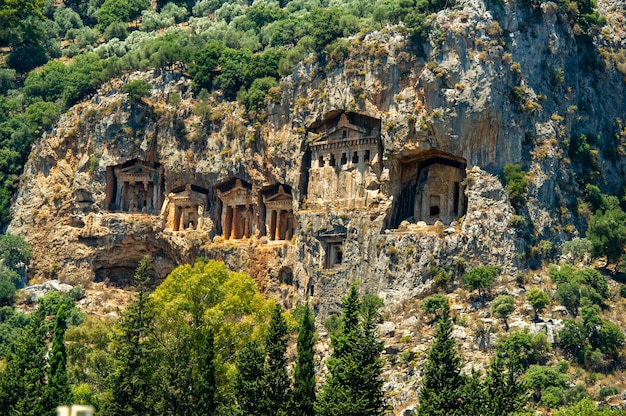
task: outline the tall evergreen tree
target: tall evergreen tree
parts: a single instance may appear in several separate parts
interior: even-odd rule
[[[243,411],[245,415],[263,415],[263,399],[265,387],[264,383],[265,379],[264,374],[264,354],[257,342],[251,341],[242,349],[238,355],[236,360],[237,376],[235,382],[235,391],[238,408]]]
[[[30,314],[29,322],[24,331],[13,345],[7,357],[5,370],[0,375],[0,414],[9,415],[40,416],[47,413],[43,400],[46,383],[46,365],[45,361],[46,345],[46,332],[43,327],[43,317],[37,312]]]
[[[316,387],[314,355],[314,345],[315,341],[314,334],[315,329],[313,316],[307,301],[299,329],[297,343],[297,354],[294,373],[294,384],[292,404],[292,414],[295,416],[315,416],[314,405],[316,397],[315,391]]]
[[[337,337],[331,339],[334,349],[333,354],[326,364],[330,374],[317,398],[315,409],[319,416],[351,416],[364,415],[369,416],[382,415],[384,411],[384,402],[382,392],[382,362],[379,357],[384,346],[378,340],[375,330],[376,305],[372,304],[363,310],[363,318],[361,322],[361,305],[356,288],[353,284],[349,293],[342,302],[342,333]]]
[[[523,372],[523,368],[519,362],[505,359],[499,351],[494,356],[485,381],[485,392],[486,406],[483,414],[487,416],[495,416],[508,414],[522,410],[528,398],[527,390],[521,381],[521,376]]]
[[[213,331],[209,329],[206,334],[202,351],[198,361],[198,379],[196,389],[196,408],[195,413],[197,416],[206,415],[211,415],[215,412],[216,406],[215,398],[216,384],[216,378],[215,374],[216,370],[215,364],[214,339]]]
[[[280,304],[277,304],[273,310],[268,330],[265,349],[267,354],[267,359],[264,377],[266,389],[263,402],[264,412],[267,416],[284,415],[287,413],[287,406],[289,402],[290,393],[290,382],[287,370],[287,365],[286,352],[288,340],[288,330],[286,321],[282,313],[282,308]]]
[[[116,367],[110,380],[112,401],[106,412],[115,415],[144,415],[151,414],[154,404],[152,376],[154,361],[151,356],[151,343],[150,336],[152,332],[153,316],[146,285],[149,280],[149,258],[145,257],[139,264],[134,277],[137,294],[134,302],[128,306],[119,323],[119,333],[117,337],[117,347],[114,354],[116,363]]]
[[[464,384],[464,380],[460,372],[461,362],[455,346],[455,341],[452,335],[453,326],[449,312],[449,304],[446,302],[442,309],[442,313],[435,331],[433,343],[429,351],[427,360],[424,365],[424,376],[422,382],[422,387],[419,393],[419,400],[418,415],[444,416],[460,414],[461,402],[460,397],[461,389]]]
[[[56,315],[51,350],[49,356],[48,381],[45,398],[46,408],[50,410],[50,415],[55,415],[57,406],[70,404],[70,396],[71,390],[66,367],[67,361],[67,355],[64,342],[67,326],[66,321],[67,317],[66,306],[62,303]]]

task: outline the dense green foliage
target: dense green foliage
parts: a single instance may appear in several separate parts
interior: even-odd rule
[[[484,378],[474,370],[471,375],[461,374],[461,363],[452,334],[453,325],[449,313],[449,304],[445,302],[424,367],[424,377],[419,394],[419,406],[417,411],[419,415],[461,415],[465,416],[491,415],[495,416],[520,411],[526,403],[527,389],[521,380],[523,367],[515,354],[510,354],[508,349],[498,349]]]
[[[383,384],[382,375],[382,369],[383,363],[380,355],[384,347],[378,339],[376,332],[376,325],[378,305],[370,296],[368,301],[360,302],[356,285],[352,285],[349,294],[342,300],[341,333],[336,337],[332,337],[333,355],[327,360],[326,365],[330,373],[318,395],[315,409],[317,414],[330,416],[341,415],[380,415],[384,414],[385,404],[382,389]]]
[[[466,288],[471,291],[478,290],[479,296],[480,296],[489,291],[495,282],[495,279],[500,272],[500,267],[491,265],[489,266],[479,266],[469,271],[463,275],[463,281]]]
[[[312,416],[315,414],[314,409],[314,404],[316,400],[316,389],[315,366],[314,355],[315,333],[314,318],[307,302],[300,324],[297,341],[297,355],[294,372],[294,382],[292,402],[292,407],[295,414],[306,416]]]
[[[418,414],[426,416],[433,415],[447,415],[462,414],[461,389],[465,381],[461,373],[461,363],[452,334],[453,325],[449,313],[449,304],[445,302],[428,355],[428,359],[424,365],[424,376],[419,395],[419,405]]]
[[[72,404],[70,393],[70,386],[67,371],[67,355],[64,342],[67,325],[66,321],[67,317],[66,312],[66,306],[62,304],[59,309],[56,315],[51,348],[49,355],[49,360],[48,377],[44,400],[47,408],[53,409],[60,405],[67,405]],[[56,415],[56,412],[51,413]]]
[[[504,173],[508,194],[513,205],[520,206],[525,202],[527,190],[529,183],[525,177],[525,173],[519,165],[507,164],[504,167]]]
[[[585,302],[590,302],[597,305],[602,306],[604,302],[609,296],[608,283],[606,277],[596,270],[592,268],[583,268],[577,271],[572,265],[560,265],[562,266],[551,265],[547,271],[552,280],[557,283],[557,288],[554,296],[557,301],[567,308],[575,315],[578,313],[578,308]]]
[[[438,312],[447,304],[447,300],[445,296],[440,294],[435,294],[428,297],[422,302],[421,307],[425,312],[435,314],[438,318]]]
[[[283,315],[281,306],[277,303],[273,310],[266,338],[266,368],[264,376],[264,396],[261,402],[263,409],[262,413],[269,416],[280,415],[286,415],[288,411],[291,395],[290,380],[287,368],[287,359],[286,355],[288,338],[288,332],[287,323]]]
[[[526,298],[533,308],[535,313],[535,320],[539,320],[539,313],[544,310],[546,306],[550,303],[551,299],[549,294],[544,290],[537,288],[531,288],[526,294]]]
[[[513,296],[509,295],[501,295],[494,299],[491,305],[491,308],[493,316],[500,319],[504,322],[506,332],[509,329],[507,320],[510,314],[513,312],[515,308]]]
[[[616,364],[614,360],[618,357],[620,349],[624,344],[625,338],[624,334],[617,325],[598,316],[598,307],[594,305],[586,305],[581,308],[581,320],[565,319],[564,327],[559,333],[559,343],[577,362],[596,371],[608,371]]]

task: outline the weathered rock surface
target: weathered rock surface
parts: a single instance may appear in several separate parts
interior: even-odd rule
[[[432,325],[418,317],[416,299],[433,292],[437,271],[494,263],[502,268],[499,284],[510,284],[518,271],[520,255],[532,244],[547,239],[556,245],[575,236],[585,222],[569,209],[578,203],[577,169],[568,157],[567,141],[580,134],[598,134],[596,166],[606,192],[623,188],[625,167],[618,141],[626,139],[620,123],[626,113],[626,83],[610,59],[593,67],[587,60],[590,53],[622,47],[626,37],[615,4],[600,2],[610,25],[589,44],[582,44],[548,2],[534,11],[515,4],[469,0],[436,15],[430,42],[415,46],[403,31],[389,28],[350,40],[351,49],[341,58],[311,58],[297,67],[293,75],[284,79],[256,123],[249,122],[238,105],[213,99],[200,103],[193,96],[188,78],[182,73],[159,71],[133,74],[106,84],[89,100],[75,106],[35,144],[21,181],[8,232],[23,235],[34,248],[29,277],[37,281],[55,278],[70,284],[101,282],[126,287],[139,259],[150,254],[154,276],[161,279],[178,264],[193,261],[198,255],[224,260],[231,268],[247,270],[263,289],[290,307],[310,297],[319,319],[339,310],[339,301],[353,282],[361,281],[361,291],[379,294],[385,301],[384,341],[396,348],[409,369],[399,380],[389,375],[388,389],[399,392],[393,399],[398,408],[415,402],[419,377],[415,364],[424,358]],[[515,212],[500,175],[506,163],[522,164],[530,184],[527,203],[517,211],[528,223],[519,230],[510,225]],[[459,326],[456,332],[464,349],[480,353],[495,341],[490,328],[479,336]],[[152,95],[138,103],[121,92],[124,83],[141,77],[153,84]],[[149,183],[144,172],[123,186],[126,165],[162,173],[162,178]],[[456,310],[459,315],[483,312],[484,328],[497,327],[483,304]],[[207,205],[182,206],[183,193],[191,184]],[[279,191],[294,198],[271,213],[267,201]],[[155,201],[177,196],[181,212],[151,206]],[[137,199],[155,190],[163,194],[142,206]],[[183,101],[175,106],[166,103],[172,94],[179,93]],[[514,323],[524,326],[532,314],[528,311]],[[536,328],[552,334],[558,322]],[[563,79],[553,79],[558,70],[565,70]],[[453,273],[451,285],[459,284],[458,276]],[[120,196],[129,188],[136,196]]]

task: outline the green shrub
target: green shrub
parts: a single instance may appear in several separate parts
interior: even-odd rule
[[[539,314],[550,302],[550,295],[545,291],[538,288],[533,288],[526,293],[526,298],[533,308],[535,312],[535,319],[537,319]]]
[[[527,190],[529,184],[525,177],[525,173],[519,165],[508,164],[504,166],[504,174],[508,193],[512,203],[516,206],[520,206],[525,202]]]
[[[618,205],[606,210],[598,210],[591,216],[587,233],[587,237],[591,242],[593,246],[595,256],[599,256],[606,255],[609,261],[616,262],[623,256],[626,243],[626,214]]]
[[[619,389],[617,387],[613,386],[603,386],[605,387],[601,387],[598,393],[598,396],[602,399],[606,398],[606,397],[615,395],[619,393]]]
[[[124,85],[123,90],[128,94],[128,98],[134,101],[139,101],[142,97],[146,97],[150,95],[152,87],[152,85],[144,80],[138,79],[139,80],[134,80]]]
[[[572,314],[576,315],[578,308],[580,305],[580,300],[581,296],[580,291],[580,284],[576,282],[566,282],[564,283],[558,283],[556,291],[554,297],[559,303],[567,308]]]
[[[619,290],[619,294],[622,298],[626,298],[626,285],[622,284],[621,283]]]
[[[558,362],[555,367],[557,370],[558,371],[564,374],[567,373],[568,370],[570,366],[569,367],[569,362],[566,360],[562,360]]]
[[[489,266],[480,266],[473,269],[463,275],[463,280],[466,288],[471,291],[478,290],[480,296],[485,292],[491,289],[495,281],[495,277],[500,273],[500,267],[491,265]]]
[[[13,282],[8,279],[4,278],[0,278],[0,306],[8,306],[12,304],[17,290]]]
[[[501,337],[497,344],[497,352],[508,360],[525,369],[534,364],[540,364],[545,362],[547,358],[547,353],[550,351],[543,340],[537,339],[526,331],[513,331]]]
[[[567,377],[551,367],[536,365],[531,365],[523,376],[523,380],[527,387],[532,390],[535,401],[542,403],[542,393],[551,387],[561,389],[561,390],[567,386]],[[555,390],[551,388],[550,392],[555,395]],[[562,401],[562,395],[556,394],[556,397],[559,397]],[[554,397],[550,397],[550,400],[554,400]]]
[[[448,303],[448,301],[446,297],[440,294],[435,294],[428,297],[421,303],[421,307],[425,312],[434,314],[438,317],[438,311],[445,306],[444,305]]]
[[[92,174],[94,174],[98,170],[100,159],[98,156],[92,155],[89,160],[88,165],[88,172]]]
[[[237,98],[245,107],[247,111],[256,111],[261,106],[262,106],[270,88],[277,86],[279,84],[274,77],[265,77],[263,78],[255,79],[250,87],[247,91],[243,89],[240,91]]]
[[[588,397],[586,385],[582,382],[575,385],[577,386],[565,390],[564,395],[565,403],[569,405],[577,403],[584,399]]]
[[[573,260],[577,261],[581,261],[587,255],[591,255],[593,251],[593,244],[588,239],[576,237],[570,241],[563,243],[562,248],[562,254],[567,255],[567,254],[571,255]]]

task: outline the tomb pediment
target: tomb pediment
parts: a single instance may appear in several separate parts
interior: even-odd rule
[[[171,192],[168,197],[173,204],[182,206],[183,205],[204,205],[207,198],[208,191],[204,192],[194,190],[194,187],[188,184],[184,189]]]
[[[224,204],[231,206],[248,205],[252,205],[256,202],[250,184],[238,178],[233,178],[216,186],[217,192],[220,199]]]
[[[266,206],[271,209],[292,209],[292,204],[293,198],[291,194],[285,191],[283,185],[280,185],[276,193],[269,195],[263,195],[263,200]]]

